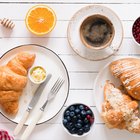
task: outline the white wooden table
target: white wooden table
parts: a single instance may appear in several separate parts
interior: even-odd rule
[[[100,69],[107,63],[116,57],[131,55],[140,55],[140,48],[134,44],[131,35],[131,27],[134,20],[139,16],[140,10],[140,0],[26,0],[22,1],[18,0],[0,0],[0,18],[6,17],[11,19],[15,22],[16,26],[12,32],[0,26],[0,56],[5,52],[10,49],[16,46],[23,44],[27,44],[31,43],[43,45],[49,48],[58,54],[65,64],[68,70],[70,78],[70,87],[69,96],[67,101],[61,112],[52,120],[46,123],[40,125],[35,128],[29,140],[74,140],[75,138],[68,135],[63,129],[61,125],[62,115],[65,108],[70,104],[77,102],[81,102],[86,104],[90,106],[94,112],[96,119],[96,123],[95,127],[90,134],[86,137],[81,138],[81,140],[133,140],[139,140],[140,135],[136,134],[132,134],[126,131],[115,130],[109,130],[104,124],[101,119],[96,107],[93,96],[93,86],[94,80]],[[105,60],[99,61],[89,61],[82,58],[76,54],[71,48],[68,43],[67,38],[67,27],[70,19],[75,12],[81,8],[91,4],[98,4],[107,6],[116,12],[120,18],[123,24],[124,32],[124,37],[123,42],[119,51],[116,55],[109,58]],[[28,32],[25,26],[24,19],[25,15],[29,8],[38,3],[42,3],[48,5],[54,9],[57,15],[57,24],[55,28],[49,36],[39,37],[35,36]],[[14,127],[17,125],[5,119],[0,113],[0,129],[6,129],[12,135]]]

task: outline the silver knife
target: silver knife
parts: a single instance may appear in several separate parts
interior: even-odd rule
[[[46,85],[50,79],[52,75],[50,74],[48,74],[46,80],[41,84],[39,86],[36,90],[34,95],[31,100],[24,114],[23,115],[23,116],[20,121],[16,127],[14,131],[14,134],[15,136],[19,133],[27,119],[30,113],[30,112],[36,104],[39,99],[39,97],[40,97],[42,92],[44,89]]]

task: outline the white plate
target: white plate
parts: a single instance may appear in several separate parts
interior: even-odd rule
[[[45,68],[46,68],[47,73],[53,74],[50,80],[43,91],[39,100],[35,107],[32,111],[26,123],[26,125],[28,125],[35,114],[37,109],[38,109],[42,106],[46,99],[47,95],[47,94],[59,76],[63,77],[65,81],[63,85],[54,99],[49,102],[44,112],[42,117],[39,121],[38,124],[45,122],[51,119],[59,113],[65,103],[68,96],[69,90],[69,78],[67,70],[64,64],[60,58],[54,52],[50,50],[45,47],[37,45],[32,44],[30,45],[25,45],[19,46],[15,48],[10,50],[3,55],[0,60],[0,65],[6,64],[6,63],[18,53],[22,51],[30,52],[31,53],[35,53],[36,55],[35,63],[32,65],[41,65]],[[29,80],[26,86],[20,99],[19,108],[19,110],[16,116],[14,117],[9,116],[6,114],[1,110],[1,113],[7,118],[13,122],[17,123],[19,122],[31,99],[33,95],[32,90],[33,92],[34,84],[33,86]]]
[[[101,60],[109,57],[118,51],[122,42],[123,36],[123,29],[122,24],[120,20],[116,14],[110,9],[106,7],[99,5],[89,5],[91,6],[87,6],[81,9],[77,12],[74,15],[71,19],[68,26],[67,32],[68,36],[68,40],[70,45],[75,52],[82,57],[86,59],[93,60]],[[94,50],[90,50],[84,46],[80,39],[79,30],[80,26],[84,19],[85,19],[89,16],[93,15],[95,14],[100,14],[104,16],[108,17],[108,19],[110,19],[114,26],[115,32],[114,38],[112,42],[111,46],[108,47],[104,49],[96,51]]]
[[[109,69],[109,66],[111,62],[107,64],[98,74],[94,82],[94,98],[96,105],[97,109],[101,114],[102,110],[102,104],[104,101],[104,87],[107,80],[110,80],[111,82],[112,83],[116,86],[114,87],[119,87],[121,84],[120,80],[114,77],[111,73]],[[127,56],[123,57],[119,58],[119,59],[123,58],[127,58],[125,57]],[[129,56],[128,56],[127,57],[128,58],[133,58]],[[134,58],[138,58],[139,57],[132,57]],[[116,61],[118,59],[117,57]]]

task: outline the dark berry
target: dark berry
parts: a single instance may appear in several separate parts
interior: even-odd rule
[[[94,121],[94,118],[90,118],[90,123],[91,125]]]
[[[92,115],[92,114],[91,110],[87,110],[86,113],[86,115]]]
[[[86,117],[89,121],[91,117],[92,116],[88,115]]]
[[[89,109],[86,105],[85,108],[86,111]]]
[[[66,117],[67,121],[71,121],[71,117],[69,116]]]
[[[84,110],[84,105],[80,105],[79,108],[80,110]]]
[[[77,134],[79,135],[83,135],[84,131],[82,128],[80,129],[79,129]]]
[[[70,114],[70,112],[71,111],[67,110],[64,115],[67,116],[71,115]]]
[[[70,117],[76,116],[74,115],[76,114],[72,111],[71,113],[70,111]]]
[[[78,123],[74,125],[76,126],[75,127],[79,129],[80,128],[82,128],[82,124]]]
[[[77,120],[77,116],[73,116],[72,121],[72,122],[76,122]]]
[[[83,123],[83,121],[79,119],[78,121],[77,119],[77,123],[83,124],[81,123]]]
[[[68,131],[72,134],[76,134],[77,130],[76,128],[72,128],[72,129]]]
[[[90,129],[90,125],[85,125],[84,128],[84,132],[88,132]]]
[[[79,119],[81,119],[82,118],[80,114],[78,114],[77,117]]]
[[[80,109],[76,108],[78,109],[75,109],[75,112],[76,114],[80,113]]]
[[[86,124],[90,122],[89,121],[86,117],[84,120],[85,125]]]
[[[67,123],[66,128],[67,126],[68,130],[71,130],[73,127],[74,126],[73,123],[69,122],[71,123]]]
[[[86,111],[84,110],[81,111],[81,116],[84,117],[86,116]]]
[[[75,109],[75,107],[73,105],[69,107],[70,112],[71,111],[74,111]]]
[[[65,127],[68,122],[67,119],[65,119],[64,118],[63,123]]]

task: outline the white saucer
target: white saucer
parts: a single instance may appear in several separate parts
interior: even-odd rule
[[[86,59],[93,60],[101,60],[109,57],[118,51],[122,42],[123,36],[123,27],[121,22],[117,15],[110,9],[106,7],[98,5],[89,5],[91,6],[87,6],[81,9],[77,12],[74,15],[71,19],[69,23],[67,31],[68,39],[70,45],[77,54]],[[84,19],[94,14],[100,14],[107,17],[107,18],[111,20],[112,24],[114,25],[115,33],[114,38],[112,42],[111,46],[108,47],[104,49],[96,51],[97,50],[90,50],[85,47],[80,38],[79,30],[80,26]]]

